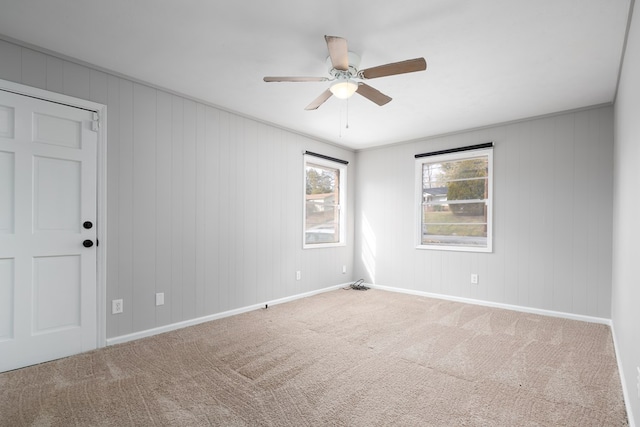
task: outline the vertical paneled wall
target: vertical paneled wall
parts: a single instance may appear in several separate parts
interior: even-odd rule
[[[358,174],[356,248],[356,277],[381,285],[439,294],[605,318],[610,318],[611,289],[613,129],[613,112],[610,106],[515,123],[400,145],[362,151],[357,154]],[[481,143],[494,141],[494,252],[489,254],[415,249],[416,197],[414,170],[414,154]],[[471,273],[479,274],[479,284],[470,284]]]
[[[355,175],[354,153],[217,109],[188,99],[0,40],[0,78],[105,104],[108,108],[107,181],[107,303],[116,298],[124,299],[124,313],[116,315],[107,314],[107,337],[114,337],[319,289],[349,281],[351,274],[342,274],[342,265],[352,272],[354,179],[349,180],[348,221],[351,229],[346,247],[302,250],[303,166],[302,151],[309,150],[351,161],[350,173]],[[155,307],[155,292],[165,292],[165,305]],[[302,271],[302,280],[295,281],[296,270]]]
[[[631,425],[640,423],[640,398],[637,398],[640,369],[640,290],[639,282],[640,266],[638,254],[638,243],[640,239],[640,199],[638,195],[638,185],[640,181],[640,123],[639,119],[640,105],[640,10],[636,2],[629,31],[617,98],[615,103],[614,206],[613,261],[612,320],[616,337],[619,362],[624,386],[627,392],[627,406]]]

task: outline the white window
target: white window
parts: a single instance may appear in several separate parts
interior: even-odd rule
[[[418,248],[484,252],[492,252],[492,148],[479,149],[432,155],[428,154],[416,156],[416,179],[418,214]]]
[[[303,248],[311,248],[338,246],[346,245],[346,192],[347,168],[346,164],[306,154],[304,157],[305,175],[304,206],[304,235]]]

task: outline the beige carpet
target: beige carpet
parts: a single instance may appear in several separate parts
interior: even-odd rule
[[[547,317],[375,290],[338,290],[284,304],[0,375],[0,426],[44,425],[63,426],[111,425],[116,426],[179,425],[272,426],[627,426],[626,415],[609,326]]]

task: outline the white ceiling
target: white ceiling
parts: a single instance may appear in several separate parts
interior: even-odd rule
[[[299,0],[239,1],[207,0],[0,0],[0,34],[40,47],[273,124],[354,149],[399,142],[614,101],[615,93],[631,0],[489,0],[303,1]],[[347,102],[333,97],[314,112],[303,108],[328,87],[328,83],[264,83],[262,76],[327,76],[325,34],[347,38],[350,50],[361,56],[361,69],[417,57],[426,57],[427,71],[369,80],[369,84],[394,99],[382,108],[357,94],[348,101],[349,129],[345,129]]]

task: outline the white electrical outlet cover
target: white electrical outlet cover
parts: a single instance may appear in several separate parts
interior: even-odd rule
[[[118,299],[116,300],[112,300],[112,314],[118,314],[123,312],[123,301],[122,299]]]

